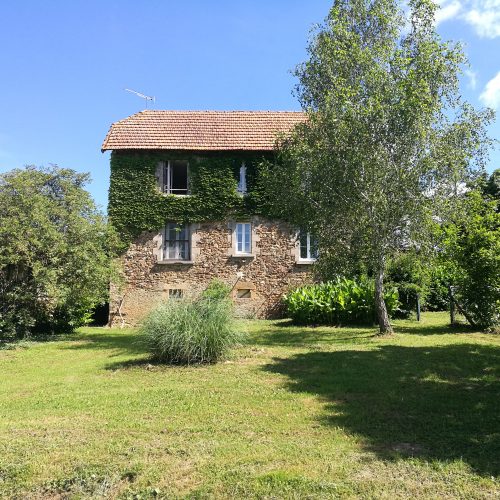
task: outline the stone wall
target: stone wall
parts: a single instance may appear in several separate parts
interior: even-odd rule
[[[264,318],[280,316],[280,298],[287,290],[312,280],[311,266],[298,263],[299,251],[295,233],[287,224],[274,222],[255,216],[249,220],[252,224],[252,257],[239,257],[234,255],[234,221],[196,224],[191,225],[192,263],[170,263],[161,261],[162,234],[143,233],[130,247],[121,260],[125,280],[119,291],[117,286],[111,286],[110,325],[136,325],[156,304],[169,299],[170,290],[182,290],[185,296],[196,295],[205,289],[213,278],[219,278],[231,287],[236,311],[239,316]]]

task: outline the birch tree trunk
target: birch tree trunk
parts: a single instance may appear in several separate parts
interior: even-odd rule
[[[375,277],[375,308],[377,313],[380,331],[380,335],[388,335],[393,333],[393,329],[390,322],[386,306],[384,299],[384,289],[383,285],[384,277],[384,272],[383,268],[376,272]]]

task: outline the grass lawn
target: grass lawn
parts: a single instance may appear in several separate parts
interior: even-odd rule
[[[71,336],[0,351],[0,497],[37,498],[80,498],[101,496],[127,498],[173,497],[362,498],[498,498],[500,494],[500,336],[448,329],[446,313],[427,313],[421,323],[397,320],[394,338],[375,338],[375,328],[296,328],[283,321],[250,321],[241,325],[248,330],[248,342],[234,352],[231,360],[212,366],[174,367],[149,365],[136,331],[86,328]]]

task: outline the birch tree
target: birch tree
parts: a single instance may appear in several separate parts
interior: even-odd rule
[[[436,31],[434,18],[437,7],[431,0],[411,0],[406,13],[395,0],[336,0],[325,21],[314,32],[308,46],[308,59],[294,70],[298,80],[296,93],[308,119],[289,137],[280,141],[276,163],[267,171],[266,182],[269,202],[276,215],[314,233],[318,239],[321,253],[319,265],[343,274],[361,264],[374,276],[376,288],[376,307],[381,335],[392,331],[383,296],[387,259],[403,246],[422,246],[427,238],[427,221],[433,217],[445,217],[463,183],[483,170],[490,142],[485,130],[493,115],[491,110],[478,111],[461,99],[459,81],[466,59],[460,44],[443,41]]]

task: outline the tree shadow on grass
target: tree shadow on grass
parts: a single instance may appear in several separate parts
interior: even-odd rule
[[[305,392],[318,395],[326,401],[325,414],[320,418],[324,424],[343,428],[364,438],[369,449],[385,459],[396,459],[402,456],[417,456],[427,460],[449,461],[462,459],[481,475],[498,475],[500,471],[500,349],[492,346],[464,343],[447,346],[421,347],[381,346],[375,350],[365,351],[308,352],[295,355],[289,358],[277,358],[264,370],[288,376],[288,388],[295,392]]]
[[[106,358],[121,358],[125,356],[131,356],[126,359],[122,359],[111,361],[103,367],[107,370],[122,370],[140,368],[150,371],[154,371],[163,370],[169,367],[202,367],[209,364],[192,362],[191,364],[179,363],[166,363],[152,357],[147,345],[137,331],[129,331],[125,330],[114,333],[108,333],[104,330],[103,332],[93,333],[84,333],[71,339],[76,342],[69,343],[63,347],[64,349],[75,350],[93,350],[97,352],[110,351]]]
[[[462,324],[462,323],[454,325],[446,324],[436,324],[436,325],[421,323],[416,321],[411,325],[396,325],[395,328],[396,333],[409,334],[421,335],[425,336],[432,335],[455,334],[462,334],[477,333],[478,329],[466,324]]]
[[[270,322],[261,327],[248,338],[248,344],[290,347],[303,347],[312,345],[331,344],[343,344],[347,341],[362,344],[368,339],[378,336],[378,325],[342,325],[337,327],[321,325],[311,326],[298,325],[287,319]],[[464,334],[477,333],[477,329],[466,324],[448,325],[441,321],[437,324],[407,320],[403,322],[395,321],[394,326],[396,334],[420,335],[424,336],[450,334]]]
[[[377,327],[375,323],[366,322],[364,323],[335,324],[320,324],[322,323],[314,324],[304,324],[295,322],[291,319],[283,319],[281,320],[277,320],[272,323],[273,327],[278,329],[287,328],[292,329],[303,328],[307,328],[313,331],[317,329],[321,330],[325,328],[336,329],[351,329],[355,330],[368,329],[372,329]]]
[[[117,333],[108,333],[104,328],[102,332],[94,333],[86,333],[78,335],[72,338],[71,342],[63,348],[73,350],[114,350],[110,357],[121,356],[125,354],[136,355],[147,353],[147,347],[136,331],[130,331],[124,330]]]
[[[144,357],[129,359],[122,361],[118,361],[109,363],[105,365],[105,369],[110,371],[123,370],[133,369],[138,368],[150,371],[155,371],[162,370],[170,366],[164,363],[162,363],[148,355],[149,356]]]
[[[354,343],[362,343],[368,338],[376,337],[377,331],[376,327],[362,326],[344,326],[340,328],[325,326],[309,327],[299,326],[292,323],[277,321],[258,329],[260,330],[248,337],[248,343],[254,345],[278,346],[289,347],[301,347],[310,345],[333,344],[343,344],[347,341]]]

